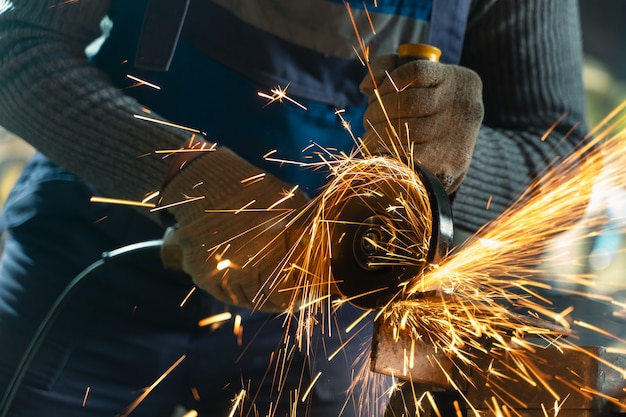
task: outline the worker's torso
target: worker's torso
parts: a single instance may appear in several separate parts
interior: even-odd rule
[[[293,95],[342,107],[367,103],[357,87],[367,72],[361,60],[366,53],[372,57],[395,52],[399,44],[410,42],[428,42],[443,49],[442,62],[455,63],[459,60],[470,0],[380,0],[376,1],[308,0],[304,1],[282,0],[138,0],[131,2],[118,0],[113,2],[110,15],[114,23],[114,33],[118,31],[139,33],[141,27],[144,31],[144,36],[139,43],[138,53],[128,58],[132,64],[158,70],[163,56],[171,49],[167,39],[177,36],[179,27],[181,38],[207,57],[243,75],[262,86],[290,85],[290,90]]]

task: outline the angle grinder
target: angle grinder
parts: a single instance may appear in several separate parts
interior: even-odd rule
[[[352,304],[363,309],[371,309],[380,307],[401,295],[403,283],[417,276],[430,265],[436,264],[452,245],[453,233],[453,219],[450,201],[442,184],[434,174],[415,162],[414,167],[424,188],[428,210],[423,214],[430,216],[425,221],[430,222],[430,230],[417,230],[409,217],[390,209],[397,206],[396,196],[408,192],[401,186],[384,180],[376,184],[376,192],[356,193],[347,197],[339,212],[331,232],[331,248],[332,252],[331,267],[338,291]],[[416,59],[438,60],[441,52],[433,46],[422,44],[402,44],[398,49],[398,65]],[[415,245],[427,246],[426,256],[416,256]]]

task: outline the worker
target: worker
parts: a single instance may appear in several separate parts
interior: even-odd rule
[[[282,240],[272,245],[273,252],[251,266],[239,268],[258,248],[259,242],[236,237],[268,219],[262,210],[233,211],[253,202],[248,208],[267,208],[281,196],[290,195],[277,207],[298,210],[317,194],[329,173],[287,162],[318,161],[323,148],[351,152],[356,143],[338,118],[337,111],[369,148],[379,147],[380,110],[372,96],[374,84],[391,95],[386,72],[399,84],[422,80],[402,92],[410,114],[387,108],[391,121],[407,121],[417,160],[438,175],[451,195],[457,230],[471,233],[503,211],[553,159],[574,149],[586,133],[579,18],[576,0],[424,0],[412,2],[269,1],[101,0],[13,0],[0,2],[0,124],[37,148],[9,197],[1,217],[6,236],[0,269],[0,392],[5,392],[21,355],[52,303],[75,276],[114,249],[162,238],[167,227],[176,225],[183,272],[163,267],[160,250],[142,249],[108,260],[93,272],[64,306],[31,364],[10,408],[9,416],[172,416],[179,410],[197,410],[200,416],[225,416],[244,392],[237,409],[242,415],[293,415],[330,416],[378,415],[379,409],[368,410],[358,394],[350,395],[359,358],[367,357],[372,328],[364,324],[348,335],[344,328],[363,312],[345,303],[326,327],[314,326],[309,347],[299,347],[293,340],[291,317],[282,314],[289,291],[264,292],[265,279],[281,260],[288,245]],[[441,62],[412,62],[399,66],[395,54],[399,43],[427,42],[442,49]],[[155,191],[157,209],[89,201],[95,196],[140,202]],[[216,277],[214,247],[230,251],[234,264]],[[369,80],[358,39],[367,44],[376,84]],[[258,92],[272,96],[271,89],[281,89],[290,99],[267,101]],[[197,325],[207,316],[223,320],[208,326]],[[211,151],[167,153],[184,147]],[[319,375],[309,396],[302,392]],[[349,340],[336,358],[328,358]],[[236,244],[219,246],[232,238]]]

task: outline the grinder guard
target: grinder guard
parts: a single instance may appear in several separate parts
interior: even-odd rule
[[[415,163],[415,169],[418,173],[426,191],[432,217],[432,236],[426,236],[426,231],[418,231],[408,223],[407,219],[396,216],[388,210],[389,206],[396,205],[390,196],[394,195],[392,185],[383,182],[377,186],[376,192],[357,194],[349,198],[341,210],[331,234],[331,246],[332,252],[331,267],[337,287],[344,297],[355,306],[366,309],[376,308],[387,303],[400,293],[402,283],[418,275],[430,264],[437,263],[452,245],[453,231],[453,220],[450,202],[443,186],[433,173]],[[426,259],[415,259],[415,252],[410,248],[422,244],[428,247]],[[423,232],[421,236],[416,236],[419,232]]]

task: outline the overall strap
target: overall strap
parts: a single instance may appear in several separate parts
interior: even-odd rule
[[[148,0],[148,4],[142,26],[135,59],[135,66],[142,69],[153,70],[168,70],[184,23],[190,0]]]
[[[441,58],[441,62],[452,64],[458,64],[460,61],[471,0],[434,0],[433,5],[430,23],[429,36],[429,43],[440,48],[443,52]]]

